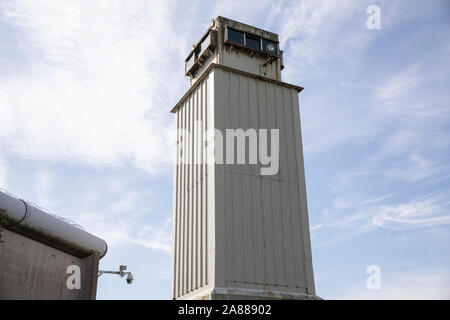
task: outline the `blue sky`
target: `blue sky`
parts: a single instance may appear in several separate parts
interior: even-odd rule
[[[99,267],[110,270],[126,263],[137,279],[131,287],[122,279],[104,276],[99,279],[98,299],[168,299],[170,295],[171,269],[172,152],[173,116],[169,111],[188,88],[188,79],[184,77],[184,58],[215,16],[221,15],[278,33],[284,55],[283,80],[306,88],[300,95],[307,190],[311,229],[313,260],[317,293],[327,299],[351,298],[450,298],[450,4],[446,1],[255,1],[131,1],[84,1],[20,0],[0,2],[0,186],[55,213],[72,219],[109,242],[109,251]],[[381,30],[368,30],[366,8],[372,4],[381,7]],[[381,271],[381,290],[366,289],[367,268],[377,264]]]

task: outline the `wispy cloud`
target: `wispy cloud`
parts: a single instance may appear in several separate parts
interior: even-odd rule
[[[169,219],[162,225],[155,226],[149,225],[143,227],[138,230],[137,234],[128,238],[131,243],[135,243],[142,246],[149,248],[161,250],[171,255],[172,249],[172,221],[173,220]]]
[[[417,198],[405,203],[393,204],[386,204],[386,199],[391,198],[388,196],[365,200],[357,202],[340,199],[335,199],[333,209],[326,210],[324,214],[330,224],[344,230],[351,230],[356,233],[369,231],[381,228],[396,230],[407,230],[425,228],[448,225],[450,224],[450,203],[446,194],[433,194]]]
[[[34,180],[34,191],[36,200],[38,205],[42,207],[51,207],[52,205],[51,194],[51,190],[53,186],[52,175],[47,170],[41,169],[36,174]]]
[[[67,209],[66,214],[89,231],[105,240],[110,248],[120,248],[132,245],[137,245],[155,250],[160,250],[171,255],[172,235],[172,227],[170,214],[162,214],[156,215],[149,204],[152,203],[153,194],[139,190],[134,191],[124,190],[120,182],[110,191],[104,190],[105,194],[100,194],[89,196],[90,190],[80,190],[76,197],[80,199],[77,207]],[[109,199],[106,202],[102,199]]]
[[[87,227],[89,231],[104,239],[108,244],[108,248],[115,249],[132,245],[137,245],[155,250],[160,250],[170,255],[172,248],[172,236],[171,221],[169,220],[161,224],[151,223],[143,223],[127,216],[111,218],[112,217],[106,217],[100,213],[94,212],[95,213],[83,214],[76,220],[80,224]]]
[[[385,205],[375,208],[368,214],[372,216],[367,224],[363,226],[363,230],[370,230],[378,227],[391,229],[404,230],[437,226],[450,224],[450,217],[449,208],[450,202],[447,197],[445,197],[438,195],[432,195],[417,199],[405,204],[393,205],[389,206]]]
[[[353,11],[350,5],[350,1],[321,1],[319,5],[316,1],[281,1],[273,4],[270,10],[270,14],[266,21],[265,27],[277,30],[280,35],[280,46],[286,51],[285,58],[285,62],[288,67],[285,71],[285,77],[290,77],[294,69],[297,73],[303,71],[305,67],[314,65],[326,55],[326,48],[333,47],[337,49],[335,44],[340,43],[331,36],[348,26],[346,20]],[[345,38],[341,36],[341,40]]]
[[[423,157],[413,153],[408,156],[406,160],[407,165],[402,165],[401,167],[391,168],[386,169],[384,173],[387,177],[394,180],[399,179],[412,182],[421,180],[432,176],[435,174],[440,172],[445,167],[441,167],[432,160],[423,158]]]
[[[378,99],[390,101],[406,93],[419,87],[423,79],[418,72],[418,65],[412,65],[405,70],[393,76],[378,86],[375,90],[375,94]]]
[[[172,119],[169,114],[170,102],[178,98],[183,82],[180,55],[180,34],[174,30],[175,18],[171,13],[176,4],[172,1],[135,1],[125,2],[98,1],[91,3],[84,1],[71,2],[70,6],[64,2],[16,0],[0,6],[0,20],[19,29],[20,48],[32,67],[0,77],[0,93],[1,99],[0,136],[3,148],[28,158],[68,161],[99,165],[121,164],[125,159],[152,173],[170,163],[170,134],[172,127]]]
[[[5,190],[8,186],[7,181],[7,167],[5,162],[3,158],[2,160],[2,156],[0,153],[0,188],[5,188]]]

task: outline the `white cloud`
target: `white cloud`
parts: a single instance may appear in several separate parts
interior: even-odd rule
[[[83,226],[88,231],[103,239],[108,243],[108,247],[112,249],[136,244],[154,250],[160,250],[171,255],[172,245],[172,232],[171,221],[169,220],[162,224],[147,224],[143,222],[135,217],[130,217],[126,215],[118,215],[110,216],[106,214],[98,212],[92,212],[90,213],[82,214],[78,217],[76,222]]]
[[[108,247],[112,249],[126,247],[132,245],[137,245],[171,254],[172,240],[172,227],[170,214],[161,214],[161,212],[154,212],[149,204],[154,201],[155,194],[141,189],[131,190],[126,190],[120,181],[116,181],[114,186],[112,190],[104,189],[93,192],[98,186],[92,190],[91,189],[81,190],[75,194],[68,195],[64,194],[60,200],[69,201],[68,197],[74,197],[78,199],[77,205],[66,208],[64,216],[74,220],[89,232],[103,239],[108,243]],[[116,180],[111,178],[106,180],[115,181]]]
[[[172,12],[175,6],[175,1],[129,1],[125,2],[105,1],[76,1],[69,6],[63,2],[16,0],[0,7],[0,18],[18,28],[22,51],[32,67],[11,75],[0,77],[0,135],[2,146],[24,157],[38,159],[70,161],[99,165],[112,165],[128,160],[150,172],[166,167],[171,160],[169,137],[173,126],[169,103],[176,100],[183,83],[181,53],[185,54],[179,30],[174,29],[175,21]]]
[[[399,230],[405,230],[419,228],[423,228],[442,225],[446,225],[450,224],[450,215],[448,211],[448,207],[449,203],[446,197],[444,198],[435,195],[431,195],[423,198],[417,199],[405,204],[393,205],[385,205],[374,208],[369,214],[371,215],[370,221],[362,229],[370,230],[378,227]]]
[[[4,188],[5,189],[8,187],[7,182],[7,167],[5,161],[3,160],[1,154],[0,156],[0,188]]]
[[[441,168],[437,165],[432,160],[426,159],[416,154],[412,153],[407,159],[407,164],[399,168],[389,168],[385,170],[384,174],[391,179],[399,179],[412,182],[421,180],[434,175],[439,172]]]
[[[52,201],[50,197],[52,190],[53,185],[53,181],[51,173],[46,170],[40,169],[36,174],[34,180],[34,196],[36,200],[38,205],[44,208],[52,206]]]
[[[172,222],[169,218],[163,225],[159,226],[148,225],[143,227],[139,229],[136,235],[129,237],[128,241],[143,246],[154,249],[158,249],[170,254],[172,250]]]
[[[388,79],[384,83],[380,85],[375,89],[375,93],[376,97],[382,100],[391,100],[396,98],[416,88],[421,84],[422,80],[422,76],[418,72],[418,66],[415,64],[403,71],[393,76]]]
[[[343,18],[342,14],[349,9],[349,1],[341,1],[337,3],[334,1],[323,1],[319,4],[314,1],[282,1],[275,4],[268,19],[269,23],[280,23],[281,27],[279,31],[282,37],[280,44],[282,47],[290,39],[294,39],[300,36],[307,38],[312,38],[326,28],[333,22],[339,21]]]
[[[310,66],[326,55],[326,50],[321,50],[337,43],[337,39],[333,39],[332,35],[345,25],[348,26],[345,19],[352,10],[349,6],[350,1],[322,1],[320,4],[315,1],[282,1],[274,4],[266,23],[266,28],[272,26],[277,27],[280,38],[280,46],[285,50],[289,45],[289,49],[285,54],[285,64],[288,66],[284,72],[289,74],[292,68],[306,65]],[[294,68],[295,72],[299,72],[298,68]]]
[[[405,203],[395,204],[386,204],[385,200],[391,196],[378,197],[358,202],[344,199],[336,199],[334,202],[334,209],[324,211],[324,216],[328,219],[330,224],[344,230],[352,230],[355,232],[365,232],[381,228],[397,230],[407,230],[425,228],[446,225],[450,225],[450,216],[449,211],[450,203],[446,194],[432,194],[426,196],[413,199]]]

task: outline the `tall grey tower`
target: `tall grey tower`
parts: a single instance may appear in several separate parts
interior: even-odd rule
[[[222,17],[217,17],[189,54],[185,62],[185,72],[190,78],[190,88],[171,111],[175,114],[177,133],[177,160],[174,177],[173,228],[174,232],[173,255],[173,280],[172,295],[174,299],[316,299],[313,274],[302,145],[298,93],[304,88],[280,81],[283,67],[282,52],[279,47],[278,35]],[[234,161],[241,150],[246,158],[244,162]],[[260,157],[255,161],[254,152]],[[268,163],[269,153],[273,162]],[[266,137],[272,132],[271,138]]]

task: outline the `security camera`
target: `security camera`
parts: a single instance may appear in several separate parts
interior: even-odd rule
[[[128,284],[132,284],[132,283],[134,279],[133,275],[131,274],[133,273],[128,273],[126,280]]]
[[[132,284],[134,278],[131,272],[126,272],[124,271],[128,268],[127,267],[126,265],[120,265],[119,267],[119,271],[113,271],[103,270],[99,270],[98,275],[99,278],[102,274],[115,274],[121,276],[119,277],[124,277],[126,274],[127,276],[126,280],[128,284]]]

